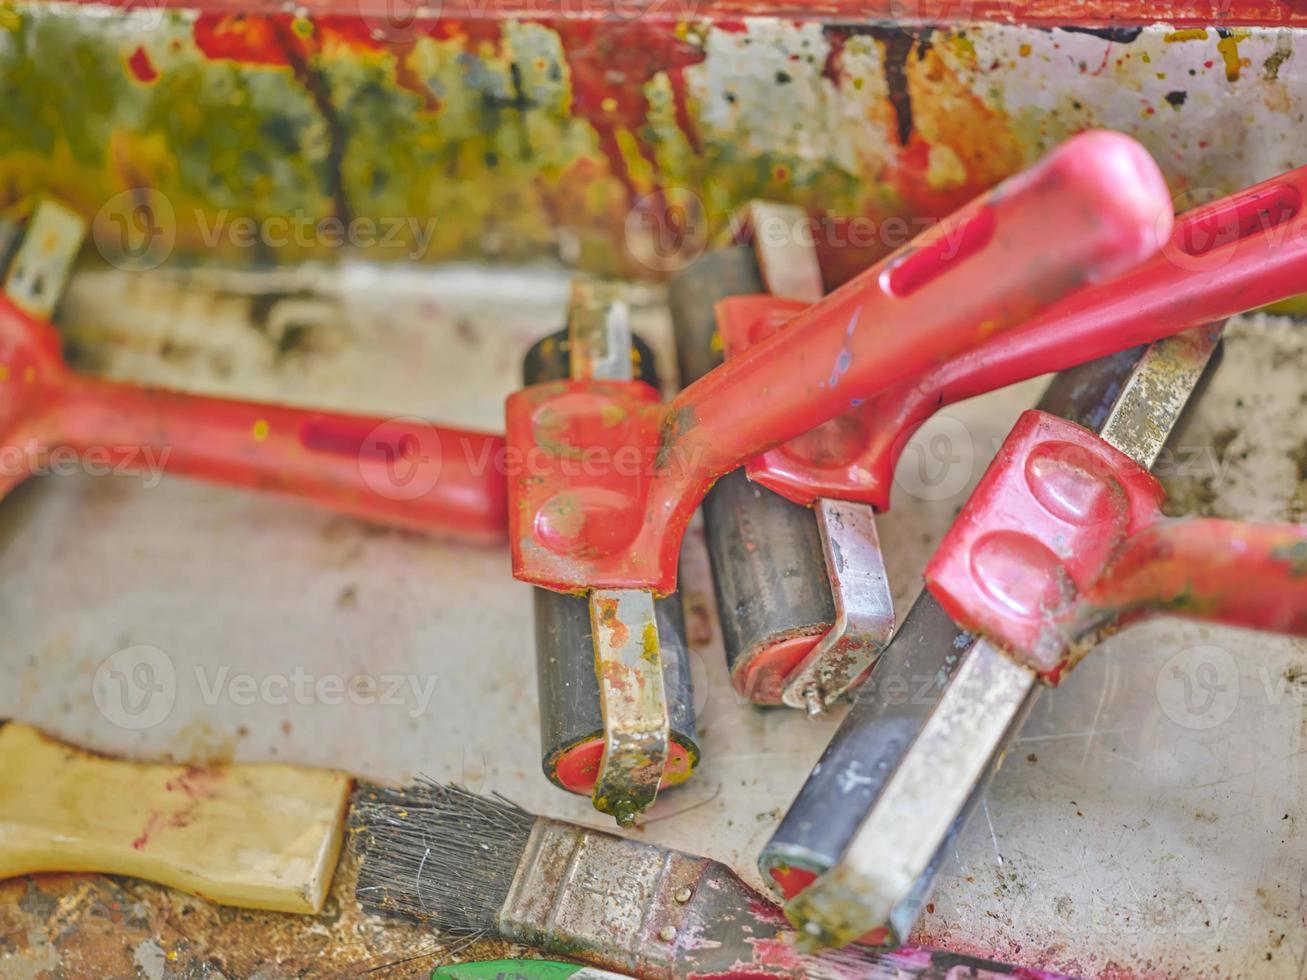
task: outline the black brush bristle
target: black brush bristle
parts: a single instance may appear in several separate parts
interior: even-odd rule
[[[351,846],[362,860],[355,894],[365,910],[431,924],[440,930],[454,935],[493,934],[536,817],[500,796],[484,797],[456,786],[420,779],[416,784],[399,790],[364,784],[356,790],[350,816]]]

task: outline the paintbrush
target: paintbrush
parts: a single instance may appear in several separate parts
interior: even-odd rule
[[[855,978],[941,978],[962,975],[1046,977],[1050,975],[939,951],[905,948],[886,954],[858,946],[808,955],[795,949],[795,933],[779,909],[720,862],[533,815],[500,796],[485,797],[458,787],[424,781],[400,790],[364,785],[356,791],[350,819],[350,843],[362,859],[356,894],[367,911],[428,923],[448,935],[500,937],[643,978],[808,978],[812,980],[851,980]]]

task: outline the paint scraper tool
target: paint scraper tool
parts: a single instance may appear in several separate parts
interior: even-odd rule
[[[1042,581],[1031,563],[1048,554],[998,530],[985,541],[971,541],[965,550],[978,584],[1010,619],[981,621],[952,601],[940,604],[949,580],[943,556],[928,571],[931,591],[922,593],[759,859],[763,876],[790,900],[789,913],[818,942],[854,940],[891,945],[904,941],[927,897],[935,871],[982,791],[989,773],[1038,692],[1036,672],[956,623],[954,618],[1002,638],[1001,623],[1017,623],[1045,608],[1085,610],[1061,591],[1033,597],[1023,590]],[[1307,171],[1296,170],[1181,216],[1161,256],[1112,284],[1076,296],[1085,319],[1141,317],[1161,327],[1164,335],[1187,326],[1188,330],[1062,372],[1039,402],[1042,417],[1059,416],[1097,434],[1093,446],[1114,446],[1145,470],[1155,459],[1212,357],[1224,317],[1307,289],[1307,224],[1302,209]],[[1099,515],[1092,483],[1077,480],[1064,461],[1034,458],[1021,479],[1045,500],[1025,502],[1014,514],[1023,525],[1047,519],[1074,531],[1076,510]],[[1142,610],[1150,601],[1147,587],[1163,591],[1179,567],[1162,568],[1146,546],[1160,532],[1140,518],[1129,530],[1142,534],[1134,560],[1147,574],[1134,580]],[[1278,547],[1296,548],[1293,529],[1273,530],[1290,537],[1250,558],[1249,570],[1277,574],[1271,553]],[[1076,651],[1101,628],[1129,618],[1112,614],[1091,629],[1081,618],[1070,629]],[[1281,607],[1270,606],[1249,621],[1279,629],[1297,628]],[[1056,589],[1071,588],[1079,596],[1095,596],[1089,577],[1056,574]],[[958,520],[945,545],[976,526],[976,512],[968,509]],[[1267,602],[1283,602],[1288,586],[1281,574],[1277,588],[1266,586]],[[1193,566],[1229,576],[1219,554]],[[905,679],[929,678],[928,690],[903,693]],[[1217,579],[1195,579],[1195,594],[1209,596]],[[1066,558],[1069,538],[1065,532],[1051,552]],[[1051,680],[1067,661],[1064,657],[1042,675]],[[1109,580],[1123,588],[1125,564]],[[1078,336],[1077,317],[1070,317],[1067,336]],[[1214,540],[1190,530],[1183,541]],[[1131,604],[1113,592],[1114,609]]]
[[[888,510],[896,466],[913,431],[943,406],[1283,298],[1302,289],[1302,243],[1294,238],[1294,221],[1307,185],[1307,168],[1300,168],[1183,215],[1172,237],[1148,264],[1066,298],[1031,321],[894,388],[864,400],[843,415],[755,458],[713,487],[704,501],[704,518],[727,654],[736,690],[758,704],[782,703],[816,712],[864,680],[888,639],[894,618],[876,537],[874,513]],[[735,357],[803,311],[807,305],[790,295],[706,295],[704,273],[693,268],[673,285],[673,297],[715,299],[715,316],[696,314],[690,302],[672,303],[680,343],[693,349],[718,348]],[[755,254],[736,247],[710,256],[717,268],[784,268],[788,277],[753,274],[752,280],[821,283],[810,233],[777,234],[787,224],[776,206],[767,206],[767,234],[755,235]],[[793,271],[800,268],[812,270],[803,281]],[[716,276],[720,284],[747,277]]]
[[[597,808],[628,824],[654,801],[669,758],[665,693],[659,691],[661,651],[654,599],[674,593],[681,540],[687,523],[711,484],[749,460],[849,410],[852,400],[870,398],[1026,322],[1047,306],[1091,283],[1117,275],[1153,254],[1170,229],[1169,198],[1155,164],[1137,143],[1119,134],[1094,131],[1074,138],[1033,166],[968,205],[847,285],[799,313],[786,327],[698,379],[667,404],[645,383],[593,374],[529,386],[511,395],[506,404],[508,450],[524,464],[509,477],[510,542],[515,577],[534,585],[587,598],[600,683],[614,682],[604,696],[605,711],[617,709],[620,727],[605,721],[605,749],[592,795]],[[619,458],[639,460],[635,466],[615,466]],[[630,736],[610,742],[619,729]]]

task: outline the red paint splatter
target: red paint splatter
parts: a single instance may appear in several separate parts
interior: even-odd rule
[[[183,794],[187,799],[173,812],[155,812],[149,816],[139,836],[131,842],[132,848],[139,851],[144,849],[159,831],[168,827],[181,828],[190,825],[200,805],[217,794],[217,785],[223,777],[223,769],[205,769],[190,767],[179,776],[166,782],[164,787],[167,792]]]
[[[201,52],[210,59],[223,59],[255,64],[284,66],[288,64],[287,56],[271,18],[240,14],[202,13],[194,24],[194,40]]]
[[[620,179],[633,197],[638,194],[617,141],[619,131],[625,130],[633,136],[642,157],[656,170],[656,161],[644,135],[649,107],[643,89],[659,72],[667,72],[677,103],[677,120],[693,146],[698,143],[685,102],[683,69],[703,61],[705,55],[701,47],[679,38],[664,25],[635,19],[619,24],[606,21],[565,21],[548,24],[558,32],[571,77],[573,112],[589,121],[599,135],[600,145],[614,175]]]
[[[139,81],[146,83],[153,83],[158,77],[158,72],[152,63],[147,52],[143,46],[138,46],[128,60],[128,66],[133,76]]]
[[[464,20],[454,20],[448,19],[435,22],[432,26],[431,36],[438,40],[447,40],[462,39],[464,50],[470,54],[476,54],[482,44],[499,45],[502,40],[502,21],[494,18],[479,18]]]
[[[987,188],[969,177],[959,184],[942,189],[932,185],[929,175],[931,145],[914,131],[900,159],[900,171],[895,176],[903,201],[905,213],[920,217],[942,218],[952,213]]]
[[[140,835],[132,841],[131,847],[136,850],[143,850],[149,841],[160,828],[163,822],[163,815],[156,813],[150,815]]]

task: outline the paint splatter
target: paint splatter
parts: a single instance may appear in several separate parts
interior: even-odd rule
[[[149,84],[155,81],[158,77],[158,72],[143,46],[138,46],[128,60],[128,65],[132,75],[139,81]]]

